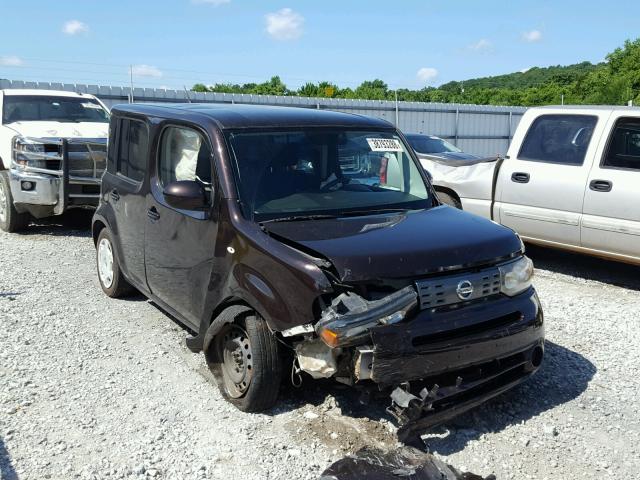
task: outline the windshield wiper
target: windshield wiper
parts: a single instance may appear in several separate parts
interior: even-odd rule
[[[404,208],[383,208],[379,209],[356,210],[340,212],[339,216],[343,217],[350,216],[358,216],[373,215],[381,213],[405,213],[416,209]]]
[[[333,219],[337,218],[337,215],[325,214],[317,214],[313,215],[300,215],[276,218],[259,222],[259,224],[271,223],[284,222],[290,222],[312,220],[329,219]]]

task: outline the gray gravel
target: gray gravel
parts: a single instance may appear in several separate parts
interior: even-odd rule
[[[362,409],[354,392],[325,382],[286,392],[280,408],[267,414],[243,414],[221,400],[201,356],[190,353],[184,345],[185,330],[143,297],[114,301],[103,296],[95,275],[93,246],[87,230],[47,223],[19,236],[0,233],[0,327],[0,479],[185,478],[312,479],[336,459],[365,445],[381,448],[394,448],[393,427],[384,416],[384,401]],[[531,381],[423,438],[430,451],[460,469],[507,478],[638,478],[640,474],[640,404],[638,400],[640,353],[640,269],[572,255],[532,248],[531,254],[538,267],[536,284],[545,307],[548,344],[544,368]]]

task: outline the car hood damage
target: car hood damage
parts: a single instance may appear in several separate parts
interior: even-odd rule
[[[314,252],[331,262],[337,271],[342,282],[364,282],[386,278],[403,279],[495,262],[507,258],[522,249],[521,243],[511,230],[479,217],[444,206],[439,206],[431,209],[412,212],[302,221],[269,223],[264,225],[269,233],[305,250]]]

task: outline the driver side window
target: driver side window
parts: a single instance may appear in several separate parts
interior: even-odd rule
[[[176,181],[197,181],[203,185],[208,196],[211,200],[212,184],[211,151],[208,143],[198,131],[188,128],[175,126],[166,128],[162,136],[160,147],[158,174],[162,187]]]

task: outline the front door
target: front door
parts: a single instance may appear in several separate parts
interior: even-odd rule
[[[611,118],[608,129],[612,132],[606,143],[602,145],[598,160],[590,173],[585,196],[582,229],[583,247],[621,255],[640,258],[640,117],[632,117],[624,116],[624,112],[618,112]]]
[[[598,117],[594,115],[556,114],[544,114],[534,120],[524,138],[518,151],[510,152],[510,158],[506,159],[501,167],[496,197],[500,223],[513,229],[525,238],[542,240],[576,246],[580,246],[580,225],[585,187],[595,147],[591,141],[598,122]]]
[[[188,321],[195,330],[199,326],[210,281],[218,226],[214,211],[214,192],[213,159],[209,140],[204,133],[195,128],[171,124],[163,129],[158,141],[156,167],[150,182],[150,192],[147,197],[147,209],[145,245],[145,255],[147,282],[153,295]],[[168,205],[164,198],[163,189],[168,184],[180,180],[194,180],[203,183],[210,201],[209,209],[196,211],[178,210]]]

